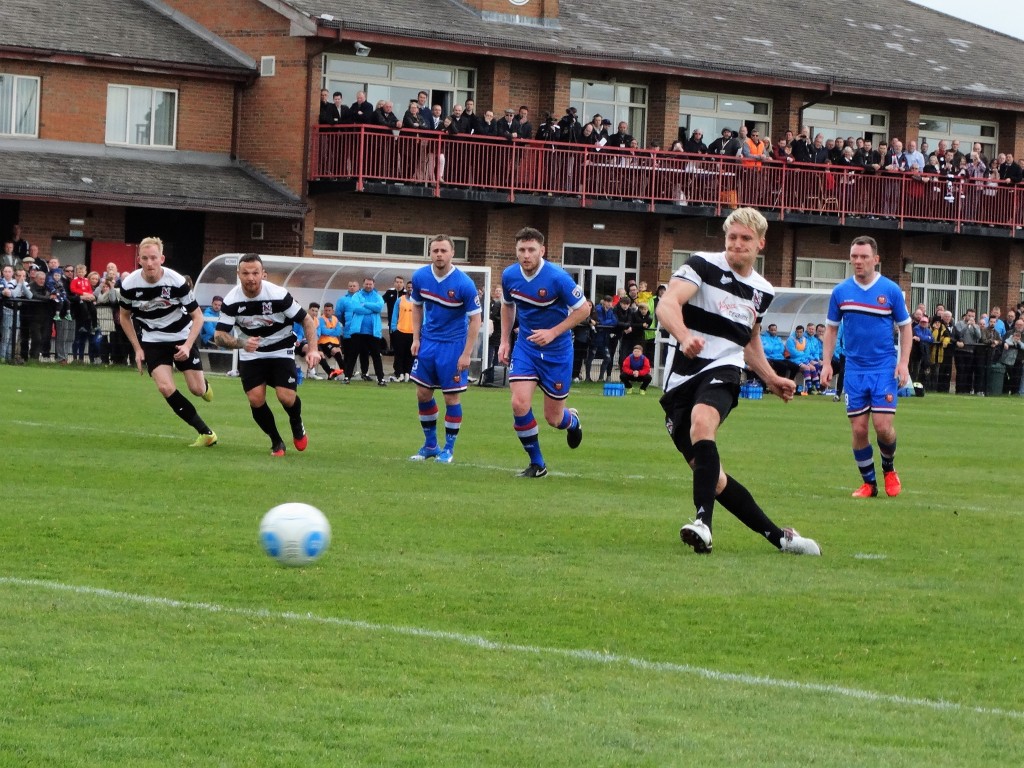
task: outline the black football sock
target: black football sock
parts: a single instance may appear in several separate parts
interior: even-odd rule
[[[200,416],[192,403],[188,400],[176,389],[171,395],[165,398],[168,404],[177,416],[191,426],[200,434],[211,434],[212,430],[208,427]]]
[[[693,501],[696,512],[696,518],[711,528],[715,501],[715,492],[720,472],[720,461],[716,443],[712,440],[700,440],[693,445],[694,464],[693,469]]]
[[[273,414],[268,404],[264,403],[261,407],[257,407],[250,406],[254,420],[264,433],[270,437],[273,446],[283,445],[283,441],[277,428]]]
[[[896,442],[895,438],[891,444],[885,443],[879,439],[877,442],[881,461],[882,471],[886,473],[894,471],[894,457],[896,450]]]
[[[301,399],[296,395],[293,405],[289,406],[283,405],[284,409],[288,415],[292,434],[295,439],[301,438],[304,432],[304,428],[301,416]]]
[[[717,498],[719,503],[753,531],[763,536],[778,548],[784,535],[781,529],[771,521],[753,498],[747,488],[727,474],[727,480],[724,488]]]

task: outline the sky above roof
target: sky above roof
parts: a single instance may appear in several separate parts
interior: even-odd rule
[[[967,3],[962,0],[909,0],[915,3],[1018,38],[1024,40],[1024,15],[1007,0],[971,0]]]

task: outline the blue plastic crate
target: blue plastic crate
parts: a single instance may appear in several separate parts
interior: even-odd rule
[[[621,397],[625,396],[625,385],[621,383],[605,383],[603,393],[605,397]]]

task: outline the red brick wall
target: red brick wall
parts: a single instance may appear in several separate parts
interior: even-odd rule
[[[41,78],[39,138],[43,139],[104,144],[108,85],[115,84],[174,89],[178,91],[177,149],[182,150],[227,153],[231,147],[233,85],[225,82],[89,67],[70,67],[43,63],[5,62],[2,70],[15,74],[35,75]]]

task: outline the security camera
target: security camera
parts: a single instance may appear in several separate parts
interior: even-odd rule
[[[357,56],[365,57],[369,55],[371,51],[371,48],[359,42],[355,42],[354,45],[355,52]]]

